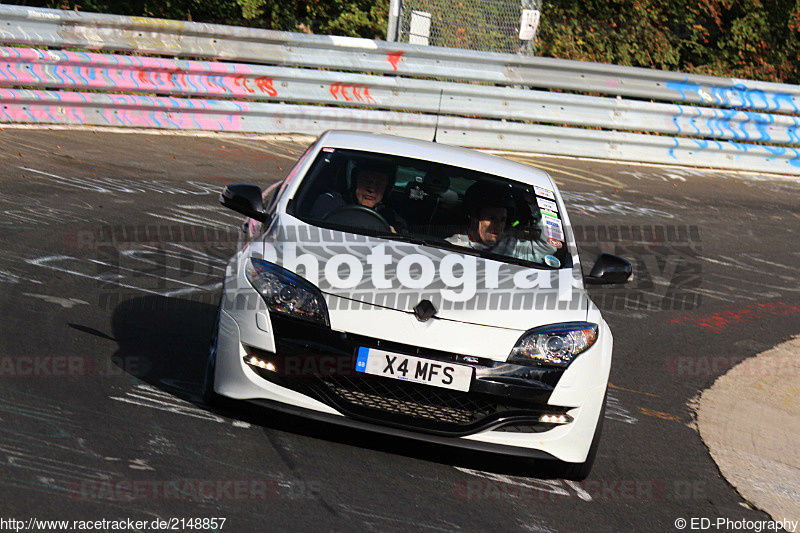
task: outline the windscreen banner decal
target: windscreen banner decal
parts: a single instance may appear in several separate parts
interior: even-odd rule
[[[534,186],[535,195],[540,196],[551,200],[555,200],[555,198],[554,193],[550,190],[538,186]]]
[[[552,212],[556,212],[558,211],[556,203],[552,201],[537,197],[536,199],[537,203],[540,208],[548,210]]]
[[[543,217],[544,230],[547,237],[563,241],[565,240],[563,231],[561,223],[558,219],[547,217]]]

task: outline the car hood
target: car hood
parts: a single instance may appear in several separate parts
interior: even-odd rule
[[[317,286],[326,297],[331,315],[380,307],[412,314],[423,299],[429,301],[435,309],[432,319],[453,321],[523,331],[545,324],[586,320],[589,302],[580,280],[580,268],[553,270],[534,269],[429,246],[324,229],[298,222],[289,224],[273,224],[262,238],[265,259],[301,276]]]

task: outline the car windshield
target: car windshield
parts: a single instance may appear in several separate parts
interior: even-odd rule
[[[303,180],[292,205],[292,214],[307,223],[333,229],[444,248],[539,268],[570,267],[561,215],[551,190],[463,168],[404,157],[343,149],[323,148]]]

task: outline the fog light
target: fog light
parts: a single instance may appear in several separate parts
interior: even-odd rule
[[[273,372],[277,370],[275,366],[272,362],[265,361],[258,358],[254,356],[252,356],[246,361],[249,365],[265,369]]]
[[[540,417],[539,421],[543,423],[560,424],[565,424],[571,421],[571,419],[563,414],[555,415],[549,415],[545,414]]]

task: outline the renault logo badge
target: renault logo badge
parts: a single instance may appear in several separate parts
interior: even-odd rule
[[[434,305],[428,300],[422,300],[415,306],[413,310],[415,316],[419,321],[424,322],[428,320],[435,315],[436,311],[437,311]]]

